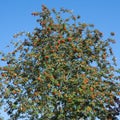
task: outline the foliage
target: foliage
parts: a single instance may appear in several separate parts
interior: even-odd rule
[[[93,25],[79,22],[80,16],[74,16],[72,12],[63,8],[62,7],[58,13],[55,9],[49,10],[46,6],[42,5],[42,12],[33,12],[32,15],[38,17],[37,22],[41,25],[34,29],[33,33],[20,33],[15,35],[14,37],[23,36],[21,37],[25,39],[23,41],[14,43],[14,50],[6,54],[1,52],[2,57],[1,60],[5,62],[5,65],[0,67],[1,71],[1,79],[0,84],[1,94],[1,104],[5,104],[5,110],[8,114],[12,120],[15,120],[20,118],[24,119],[25,118],[31,120],[55,120],[78,120],[81,118],[94,120],[96,117],[102,120],[107,119],[111,120],[116,119],[116,115],[118,115],[120,111],[120,101],[118,97],[120,94],[119,90],[120,90],[119,78],[116,74],[115,66],[116,68],[115,58],[112,51],[111,44],[115,42],[114,40],[110,38],[103,40],[103,33],[96,29],[95,29]],[[111,38],[114,34],[112,31]]]

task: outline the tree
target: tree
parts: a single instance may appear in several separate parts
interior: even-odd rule
[[[119,98],[120,92],[119,76],[117,74],[115,58],[112,51],[111,43],[115,42],[112,37],[115,33],[111,32],[111,38],[104,40],[103,33],[96,29],[91,24],[81,23],[79,20],[80,16],[74,16],[72,12],[63,8],[62,7],[58,13],[55,9],[49,10],[46,6],[42,5],[42,12],[33,12],[32,15],[38,17],[37,22],[41,25],[34,29],[33,33],[20,33],[15,35],[14,37],[22,36],[24,40],[13,43],[14,45],[14,50],[6,54],[1,52],[1,60],[5,62],[5,65],[0,67],[1,73],[1,79],[0,83],[1,93],[1,103],[6,105],[5,111],[7,112],[11,119],[15,120],[21,118],[27,118],[30,120],[70,120],[78,120],[81,118],[85,119],[89,118],[93,120],[97,117],[102,120],[105,119],[113,120],[118,118],[115,117],[120,114],[120,102]]]

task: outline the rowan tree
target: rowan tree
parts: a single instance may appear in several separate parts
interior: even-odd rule
[[[61,8],[58,12],[54,9],[49,10],[46,6],[42,5],[42,12],[33,12],[32,15],[37,17],[38,27],[33,30],[33,32],[24,32],[16,34],[14,37],[21,37],[21,41],[13,42],[14,48],[12,52],[6,53],[1,53],[1,59],[5,64],[0,67],[1,77],[0,76],[1,101],[1,105],[5,105],[5,111],[10,115],[10,119],[15,120],[20,119],[18,118],[33,120],[79,120],[80,118],[93,120],[96,118],[103,120],[107,119],[112,120],[117,119],[116,117],[120,112],[120,101],[119,99],[120,91],[119,77],[117,73],[116,66],[115,58],[113,54],[111,44],[115,42],[113,38],[114,34],[115,33],[111,32],[111,38],[104,39],[103,33],[98,30],[92,24],[82,23],[80,20],[80,16],[76,16],[69,10]]]

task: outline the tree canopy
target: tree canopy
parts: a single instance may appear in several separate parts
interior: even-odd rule
[[[120,114],[120,102],[119,98],[120,94],[120,88],[119,77],[116,68],[116,60],[112,50],[111,44],[115,42],[113,38],[114,34],[115,33],[111,32],[111,38],[104,39],[103,33],[98,30],[92,24],[82,23],[80,20],[80,15],[76,16],[69,10],[62,8],[58,11],[54,9],[49,10],[45,5],[42,5],[42,12],[33,12],[32,15],[37,17],[38,27],[33,30],[33,32],[25,32],[19,33],[14,36],[16,38],[21,36],[21,41],[14,42],[14,51],[6,53],[1,53],[1,60],[6,64],[0,67],[0,74],[1,72],[0,81],[0,100],[1,106],[5,104],[5,110],[12,120],[16,120],[20,118],[28,120],[78,120],[81,118],[86,119],[88,118],[92,120],[96,118],[103,120],[107,119],[112,120],[117,119],[116,116]]]

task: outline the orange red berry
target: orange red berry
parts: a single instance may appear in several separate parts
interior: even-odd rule
[[[72,39],[73,38],[68,38],[69,43]]]
[[[48,57],[50,56],[45,56],[46,59],[50,58]]]

